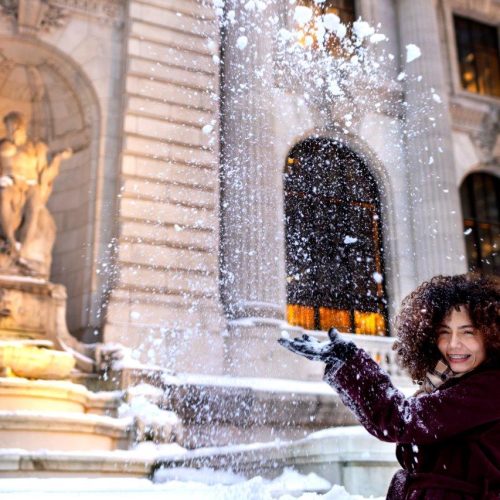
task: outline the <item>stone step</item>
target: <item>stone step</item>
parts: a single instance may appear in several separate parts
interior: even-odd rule
[[[22,449],[32,451],[41,450],[64,451],[87,451],[96,450],[109,451],[119,449],[126,449],[130,443],[132,423],[131,419],[118,419],[101,415],[57,412],[43,411],[38,412],[22,410],[14,411],[0,410],[0,441],[2,448]]]
[[[0,478],[19,478],[35,477],[39,478],[68,477],[102,478],[113,477],[129,477],[148,478],[151,474],[154,457],[144,456],[124,451],[102,452],[95,451],[82,453],[76,452],[57,452],[14,450],[0,450]]]

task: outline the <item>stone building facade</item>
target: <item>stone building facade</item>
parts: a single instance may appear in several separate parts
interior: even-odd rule
[[[50,203],[58,228],[51,280],[65,285],[68,292],[68,325],[73,335],[85,342],[119,342],[135,349],[141,359],[181,372],[250,377],[279,377],[316,380],[322,367],[290,358],[274,344],[283,331],[300,335],[304,328],[286,323],[287,299],[286,234],[283,173],[292,149],[310,138],[340,138],[345,146],[362,158],[377,184],[380,198],[387,322],[393,318],[398,303],[415,285],[434,275],[466,272],[467,264],[460,187],[466,175],[483,171],[498,179],[500,147],[498,128],[499,96],[463,89],[453,16],[459,16],[497,29],[500,18],[499,1],[439,0],[356,0],[354,14],[381,28],[388,39],[386,49],[400,59],[408,44],[418,45],[423,55],[405,68],[403,58],[387,78],[396,81],[403,68],[410,76],[396,88],[387,89],[390,101],[406,95],[407,113],[375,108],[357,117],[352,128],[339,127],[342,110],[326,103],[306,106],[300,92],[280,86],[277,76],[276,35],[280,29],[293,29],[293,3],[280,0],[268,2],[264,10],[247,5],[261,2],[190,0],[0,0],[0,111],[2,116],[13,109],[24,112],[32,122],[31,134],[44,139],[53,151],[70,145],[75,152],[58,177]],[[422,120],[418,104],[421,80],[443,100],[442,112],[432,117],[436,124],[410,140],[403,132],[407,125]],[[221,19],[230,12],[238,22],[221,26]],[[317,112],[329,105],[328,114]]]

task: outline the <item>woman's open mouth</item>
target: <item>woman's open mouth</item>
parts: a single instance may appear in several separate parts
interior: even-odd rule
[[[466,354],[448,354],[448,358],[450,362],[457,363],[459,363],[467,361],[471,356],[472,355]]]

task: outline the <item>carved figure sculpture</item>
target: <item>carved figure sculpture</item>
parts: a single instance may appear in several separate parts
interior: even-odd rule
[[[55,239],[56,226],[46,206],[52,190],[53,181],[59,173],[61,161],[72,156],[72,149],[67,149],[55,154],[49,163],[48,158],[48,146],[40,141],[33,141],[28,138],[26,121],[22,113],[12,112],[3,117],[7,135],[0,140],[0,231],[5,243],[4,254],[7,258],[0,262],[0,267],[12,271],[17,270],[25,274],[49,276],[52,249]]]

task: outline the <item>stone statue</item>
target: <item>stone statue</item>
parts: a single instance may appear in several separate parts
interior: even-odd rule
[[[3,249],[0,249],[0,269],[6,272],[11,272],[48,277],[50,270],[52,248],[55,240],[56,226],[46,206],[52,190],[53,182],[59,172],[61,161],[72,157],[72,149],[67,149],[54,154],[49,163],[47,145],[40,141],[33,141],[28,138],[26,121],[22,113],[12,112],[3,117],[7,135],[0,140],[0,235],[4,241]]]

